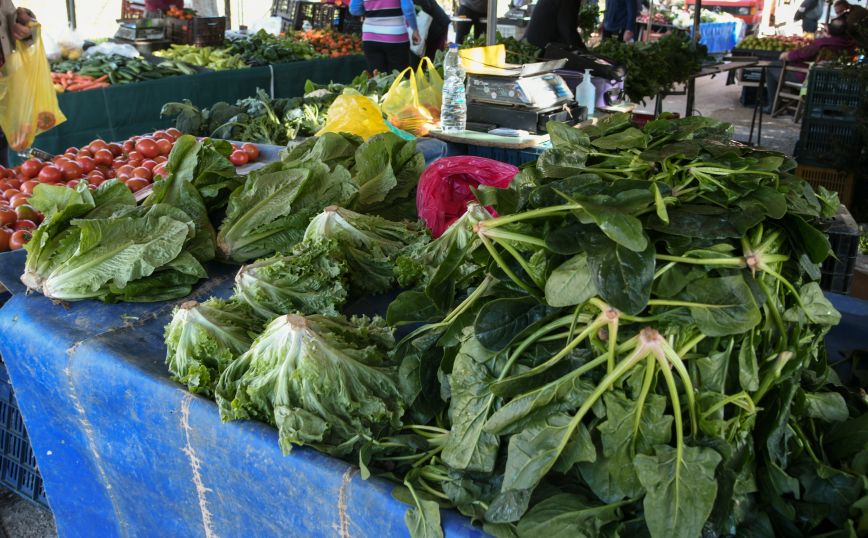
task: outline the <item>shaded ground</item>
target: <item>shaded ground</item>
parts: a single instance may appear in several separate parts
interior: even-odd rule
[[[0,490],[0,538],[54,538],[58,536],[52,515],[50,511],[26,501],[10,491],[6,490]]]

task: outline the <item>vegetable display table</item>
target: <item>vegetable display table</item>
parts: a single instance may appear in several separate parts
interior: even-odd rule
[[[188,99],[197,106],[208,107],[219,101],[234,103],[238,99],[255,95],[257,89],[263,89],[278,97],[290,97],[302,95],[305,82],[309,79],[318,83],[336,82],[347,83],[364,70],[366,65],[363,56],[352,56],[339,58],[287,63],[268,66],[173,77],[88,91],[58,94],[59,104],[68,121],[36,138],[33,146],[53,154],[62,153],[68,146],[80,146],[96,138],[108,140],[121,140],[133,135],[152,131],[170,126],[172,119],[159,117],[164,103]]]
[[[15,294],[0,311],[0,352],[6,361],[61,536],[221,536],[406,536],[404,514],[409,507],[391,497],[392,484],[378,479],[362,480],[356,467],[306,448],[296,448],[289,456],[280,453],[276,430],[255,421],[221,424],[215,403],[191,394],[169,379],[165,365],[162,333],[175,303],[104,305],[89,301],[60,306],[39,295],[26,296],[17,278],[23,267],[23,252],[0,254],[0,281]],[[197,289],[193,299],[230,295],[235,267],[209,266],[212,278]],[[450,536],[484,536],[465,519],[453,513],[444,513],[444,530]]]

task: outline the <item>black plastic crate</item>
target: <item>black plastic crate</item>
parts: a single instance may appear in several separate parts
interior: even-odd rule
[[[272,16],[287,16],[291,17],[295,10],[295,6],[298,0],[274,0],[272,3],[272,11],[271,9]]]
[[[350,34],[361,34],[362,30],[363,22],[362,18],[351,15],[347,9],[342,9],[341,14],[340,23],[338,28],[340,32]]]
[[[517,166],[519,166],[528,162],[537,160],[544,150],[539,148],[515,149],[511,149],[494,147],[480,146],[469,144],[467,146],[467,155],[487,158]]]
[[[219,46],[224,43],[226,30],[226,17],[194,17],[193,19],[185,20],[174,18],[166,18],[168,36],[172,43],[200,46]]]
[[[799,162],[826,163],[832,164],[850,161],[861,152],[862,147],[861,132],[858,122],[852,118],[818,118],[805,116],[802,121],[801,133],[796,150],[796,157]]]
[[[298,1],[296,9],[292,21],[294,30],[300,30],[303,28],[305,21],[310,22],[312,29],[322,29],[335,28],[340,26],[341,7],[330,4]]]
[[[821,269],[821,288],[828,291],[845,294],[849,293],[852,284],[859,245],[860,233],[859,227],[846,207],[842,205],[838,213],[832,221],[826,231],[831,245],[833,255],[825,260]]]
[[[814,67],[810,72],[808,79],[808,88],[806,97],[805,116],[812,118],[840,117],[851,116],[861,105],[868,91],[865,85],[864,74],[861,78],[859,72],[855,69],[846,69],[838,67]],[[862,68],[868,73],[868,67]]]
[[[30,502],[49,508],[41,477],[14,394],[5,365],[0,357],[0,485],[7,488]]]

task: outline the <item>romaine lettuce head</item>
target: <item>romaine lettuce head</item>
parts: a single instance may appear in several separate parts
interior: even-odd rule
[[[235,278],[235,297],[245,302],[258,315],[267,320],[296,311],[308,314],[337,315],[348,295],[344,282],[346,266],[331,255],[336,245],[332,240],[305,242],[297,246],[290,255],[278,255],[243,266]]]
[[[345,261],[349,270],[349,278],[354,289],[375,293],[382,293],[392,288],[395,282],[394,265],[396,257],[409,245],[424,240],[425,235],[419,226],[414,223],[393,222],[376,216],[364,215],[336,206],[330,206],[312,220],[304,234],[304,241],[315,241],[330,240],[336,243],[336,255]]]
[[[381,436],[400,428],[404,405],[396,384],[396,369],[386,365],[384,331],[389,331],[381,320],[345,319],[291,314],[276,318],[253,343],[249,350],[228,366],[220,378],[215,392],[223,420],[257,418],[278,427],[280,447],[288,453],[293,445],[309,445],[334,455],[347,455],[367,438]]]
[[[173,379],[187,385],[190,391],[196,393],[211,394],[219,376],[229,363],[249,348],[255,336],[261,329],[260,321],[243,302],[235,300],[224,301],[215,297],[205,302],[187,301],[175,309],[172,320],[165,328],[165,341],[167,348],[166,362]]]

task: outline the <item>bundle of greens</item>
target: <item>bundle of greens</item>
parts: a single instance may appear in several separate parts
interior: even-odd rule
[[[182,209],[166,203],[157,203],[138,207],[132,194],[123,184],[112,179],[91,192],[84,181],[75,189],[43,184],[37,186],[30,201],[33,206],[45,215],[45,222],[34,231],[32,241],[25,246],[28,253],[22,280],[27,287],[53,299],[76,300],[95,298],[108,302],[121,301],[145,302],[172,299],[189,294],[193,284],[207,275],[200,262],[191,252],[204,253],[195,221]]]
[[[390,310],[390,323],[418,322],[420,311],[435,315],[433,322],[410,333],[396,348],[401,391],[410,408],[406,435],[373,441],[363,453],[365,466],[389,468],[390,476],[403,475],[416,507],[406,516],[414,536],[440,536],[438,506],[455,506],[495,536],[650,535],[656,538],[710,535],[806,536],[864,525],[866,485],[864,481],[868,427],[864,395],[837,384],[823,353],[823,336],[840,318],[818,286],[819,265],[831,251],[821,223],[837,209],[837,198],[822,190],[818,195],[792,172],[796,163],[782,156],[726,142],[728,127],[706,118],[660,119],[635,130],[624,116],[615,116],[584,132],[550,123],[553,147],[524,169],[509,190],[480,190],[480,203],[495,206],[500,216],[476,221],[472,236],[443,243],[466,245],[450,251],[445,276],[446,299],[431,292],[432,277],[401,296]]]
[[[225,50],[231,55],[238,55],[247,65],[265,65],[315,59],[319,56],[310,43],[283,36],[277,36],[270,34],[264,30],[260,30],[256,33],[249,36],[231,38]]]
[[[308,314],[337,315],[346,300],[347,292],[345,283],[346,265],[338,261],[334,253],[337,247],[333,241],[326,239],[319,241],[306,241],[296,246],[290,254],[273,256],[242,267],[235,278],[235,297],[248,305],[259,316],[267,320],[295,311]]]
[[[391,330],[381,319],[355,318],[351,319],[293,315],[277,317],[253,343],[249,350],[232,363],[220,377],[215,391],[223,420],[257,418],[278,427],[280,446],[288,453],[294,445],[308,445],[335,455],[346,455],[368,440],[387,434],[399,427],[404,408],[395,380],[395,368],[388,362],[386,353],[394,344]]]
[[[261,322],[245,304],[236,300],[225,301],[213,298],[205,302],[187,301],[174,310],[172,319],[165,329],[165,340],[167,347],[166,361],[173,379],[186,385],[192,393],[212,394],[218,378],[227,365],[249,348],[255,336],[261,329]]]
[[[418,179],[424,165],[424,157],[416,151],[415,142],[407,142],[390,133],[376,136],[365,143],[351,135],[327,133],[322,136],[310,139],[292,149],[281,162],[273,163],[250,174],[245,184],[230,195],[226,217],[218,233],[218,255],[224,259],[236,262],[243,262],[276,253],[286,253],[301,240],[310,220],[325,207],[335,205],[372,213],[386,214],[399,218],[410,213]]]
[[[653,97],[671,91],[675,84],[686,82],[691,76],[700,71],[703,61],[707,56],[707,50],[704,45],[694,44],[684,34],[672,33],[655,42],[627,43],[613,39],[604,40],[600,45],[593,49],[594,53],[607,57],[626,69],[625,90],[629,98],[635,102],[640,102],[649,97]],[[653,70],[647,67],[654,66]]]
[[[323,241],[332,241],[336,246],[332,255],[346,263],[350,282],[356,290],[371,293],[382,293],[394,288],[395,278],[393,269],[397,256],[410,246],[424,241],[425,235],[416,224],[393,222],[376,216],[364,215],[336,206],[330,206],[312,220],[304,233],[304,241],[316,243]]]
[[[189,135],[183,135],[176,141],[167,161],[166,170],[172,176],[191,184],[199,193],[209,212],[225,206],[229,195],[233,191],[243,182],[237,174],[235,168],[228,158],[232,151],[232,144],[224,140],[207,139],[199,140]],[[154,191],[159,192],[155,185]]]

